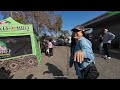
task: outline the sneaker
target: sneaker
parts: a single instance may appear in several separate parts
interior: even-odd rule
[[[108,58],[107,57],[103,58],[107,60]]]
[[[52,58],[53,58],[53,56],[49,57]]]
[[[107,58],[107,55],[103,56],[106,58]]]
[[[107,55],[104,55],[103,58],[107,58]]]
[[[111,57],[106,57],[109,59],[111,59]]]

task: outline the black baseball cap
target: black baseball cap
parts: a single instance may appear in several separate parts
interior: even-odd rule
[[[85,29],[83,26],[79,25],[75,26],[71,31],[84,31]]]

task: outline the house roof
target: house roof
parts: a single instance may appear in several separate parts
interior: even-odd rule
[[[98,22],[100,22],[106,19],[113,17],[117,15],[120,15],[120,13],[119,12],[115,13],[114,11],[113,14],[111,10],[111,12],[107,11],[109,12],[105,12],[105,13],[98,16],[82,24],[81,25],[85,27],[90,26],[88,25],[94,24]]]

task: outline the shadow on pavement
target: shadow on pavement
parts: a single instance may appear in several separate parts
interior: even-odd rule
[[[14,75],[10,76],[11,72],[10,70],[5,70],[4,66],[3,68],[2,66],[0,69],[0,79],[12,79]]]
[[[54,78],[57,79],[69,79],[67,78],[63,75],[63,72],[54,65],[49,63],[44,64],[49,67],[48,68],[49,71],[42,72],[44,73],[42,74],[49,73],[47,74],[52,73]]]
[[[33,74],[31,74],[27,76],[26,79],[32,79],[33,78]],[[36,77],[33,79],[38,79]]]
[[[27,76],[26,79],[32,79],[33,75],[34,74],[31,74]]]

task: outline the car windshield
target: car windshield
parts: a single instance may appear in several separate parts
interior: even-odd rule
[[[65,41],[63,39],[59,39],[59,41]]]

